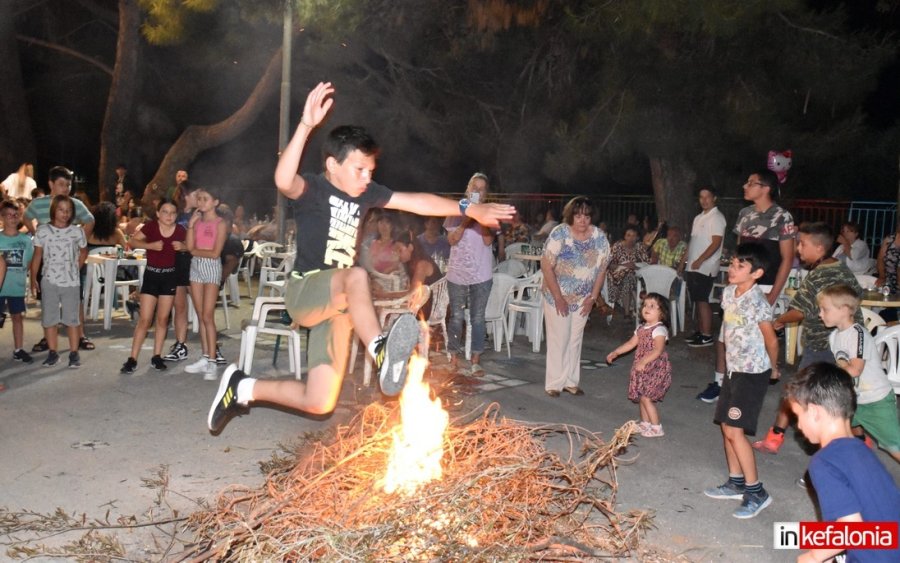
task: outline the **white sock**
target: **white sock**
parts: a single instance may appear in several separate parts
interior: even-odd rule
[[[715,381],[716,383],[721,386],[724,379],[724,373],[720,372],[715,372],[715,377],[714,375]]]
[[[385,339],[384,335],[380,335],[372,340],[368,345],[366,349],[373,359],[376,357],[376,347],[378,343]]]
[[[257,379],[251,378],[245,378],[238,383],[237,390],[237,402],[242,405],[245,405],[254,400],[253,393],[253,389]]]

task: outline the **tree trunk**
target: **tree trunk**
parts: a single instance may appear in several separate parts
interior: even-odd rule
[[[101,201],[114,201],[114,167],[120,163],[127,164],[131,143],[137,142],[130,134],[133,130],[131,118],[138,86],[137,66],[140,55],[140,32],[141,12],[137,0],[118,0],[119,21],[116,57],[101,134],[99,167],[98,174],[99,196]]]
[[[24,162],[34,163],[36,158],[36,148],[29,115],[21,69],[16,36],[14,13],[15,2],[0,2],[0,61],[7,61],[0,65],[0,83],[3,89],[3,94],[0,98],[0,172],[2,178],[19,167]]]
[[[697,178],[696,172],[686,161],[674,158],[649,156],[654,197],[659,220],[665,220],[669,225],[680,227],[685,236],[689,235],[693,218],[696,213],[696,201],[693,195]]]
[[[186,128],[166,154],[149,185],[167,186],[179,169],[187,169],[189,165],[200,153],[211,148],[222,145],[238,136],[250,126],[262,110],[266,101],[273,95],[278,86],[281,70],[282,51],[280,48],[273,56],[260,79],[242,107],[226,119],[215,124],[203,126],[193,125]],[[273,138],[273,145],[278,141]]]

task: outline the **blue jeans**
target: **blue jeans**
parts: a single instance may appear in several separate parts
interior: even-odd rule
[[[470,318],[471,342],[471,353],[476,354],[483,352],[486,333],[485,310],[491,290],[493,279],[471,285],[458,285],[448,281],[449,309],[448,335],[450,351],[458,356],[465,353],[465,342],[462,338],[466,304],[468,304]]]

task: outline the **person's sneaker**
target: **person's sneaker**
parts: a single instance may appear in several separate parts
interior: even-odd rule
[[[24,349],[19,349],[14,352],[13,357],[14,360],[24,362],[22,363],[30,364],[34,361],[31,355],[27,353]]]
[[[412,314],[402,314],[393,324],[386,336],[381,336],[375,347],[375,366],[378,371],[381,390],[385,395],[392,396],[398,395],[402,390],[406,381],[408,360],[413,350],[418,343],[419,333],[418,323]]]
[[[194,362],[185,366],[184,370],[185,372],[194,374],[197,373],[205,373],[207,368],[207,364],[209,359],[208,356],[201,356],[201,358]]]
[[[706,403],[715,403],[718,399],[721,389],[720,385],[714,381],[708,385],[706,389],[697,395],[696,398]]]
[[[736,485],[730,480],[721,485],[716,487],[708,488],[703,491],[706,496],[715,499],[743,499],[745,491],[744,487]]]
[[[215,363],[221,365],[225,365],[228,363],[226,359],[221,354],[219,346],[217,344],[215,354]]]
[[[188,359],[188,351],[186,346],[182,343],[176,341],[171,347],[169,353],[162,357],[163,360],[168,361],[180,361]]]
[[[54,366],[58,363],[59,359],[59,354],[55,351],[51,350],[48,354],[47,358],[43,361],[42,365],[47,366]]]
[[[162,371],[167,369],[167,366],[163,360],[159,355],[154,355],[151,359],[151,364],[154,369],[158,371]]]
[[[637,423],[637,433],[642,434],[650,428],[651,424],[649,421],[643,421],[643,420]]]
[[[34,345],[32,349],[32,353],[43,352],[48,350],[49,346],[46,338],[42,338],[38,343]]]
[[[215,360],[209,359],[206,365],[204,377],[204,380],[209,381],[215,381],[217,378],[217,365]]]
[[[700,331],[696,331],[689,336],[688,336],[684,339],[686,343],[690,344],[692,342],[698,339],[701,335]]]
[[[771,504],[772,500],[771,496],[763,489],[759,494],[745,492],[741,505],[733,514],[734,517],[740,519],[747,519],[752,518],[759,514],[762,510]]]
[[[68,358],[68,367],[73,369],[77,368],[81,366],[80,357],[79,353],[76,351],[69,353]]]
[[[661,424],[657,425],[650,424],[646,430],[641,432],[641,436],[651,438],[659,437],[663,437],[665,434]]]
[[[241,411],[241,406],[237,401],[237,389],[239,382],[247,376],[242,371],[238,370],[236,364],[231,364],[226,369],[222,377],[217,391],[208,414],[208,427],[211,432],[217,434],[222,430],[229,419]]]
[[[774,455],[777,454],[784,441],[784,433],[776,434],[771,426],[763,440],[757,441],[752,443],[752,447],[758,451]]]
[[[134,373],[137,367],[137,362],[133,357],[129,357],[126,361],[122,366],[119,372],[125,374],[130,374]]]
[[[702,347],[708,347],[714,345],[714,338],[710,335],[703,335],[701,334],[694,340],[687,343],[688,346],[697,348]]]

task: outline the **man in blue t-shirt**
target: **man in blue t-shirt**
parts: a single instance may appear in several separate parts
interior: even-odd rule
[[[280,193],[292,201],[296,231],[303,241],[298,245],[294,268],[285,290],[285,304],[295,326],[303,326],[311,329],[307,347],[309,371],[306,382],[251,379],[232,364],[224,373],[208,416],[208,427],[213,432],[219,432],[240,407],[256,401],[276,404],[312,414],[328,414],[336,405],[345,372],[351,331],[358,337],[374,360],[382,392],[388,395],[399,395],[405,382],[407,361],[419,339],[419,327],[413,315],[401,315],[393,324],[387,334],[383,334],[372,302],[367,271],[355,265],[358,233],[365,213],[372,207],[381,207],[432,216],[468,216],[486,226],[497,228],[500,221],[510,219],[515,211],[511,205],[472,203],[465,199],[458,202],[432,194],[395,192],[372,181],[379,149],[374,140],[362,127],[342,126],[331,131],[322,146],[324,171],[318,175],[298,173],[309,135],[326,117],[333,103],[334,87],[329,83],[319,83],[307,97],[300,122],[291,140],[281,153],[275,172],[275,183]]]
[[[810,365],[793,378],[786,386],[785,393],[792,410],[798,419],[798,426],[811,443],[820,444],[821,448],[811,459],[808,470],[819,501],[823,521],[856,522],[900,522],[900,491],[888,472],[875,455],[863,442],[852,435],[850,423],[856,409],[856,396],[852,379],[847,372],[831,363],[822,362]],[[900,560],[900,550],[847,550],[847,561],[892,562]],[[842,550],[826,550],[816,549],[802,554],[797,561],[824,561],[839,554]]]

